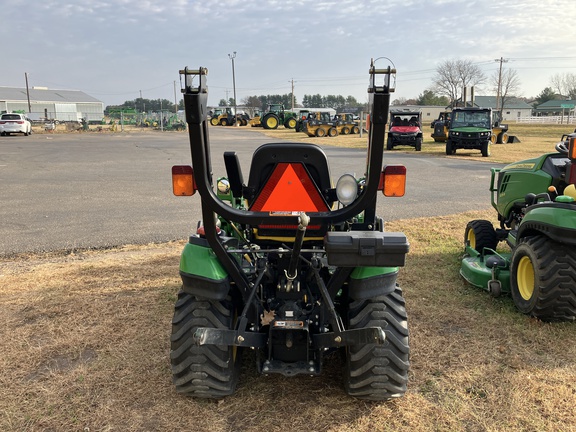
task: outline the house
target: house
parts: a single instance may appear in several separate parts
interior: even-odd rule
[[[520,99],[511,97],[507,97],[504,102],[504,105],[502,111],[502,121],[514,121],[522,117],[528,117],[532,115],[532,106]],[[496,109],[497,105],[496,96],[475,96],[474,101],[474,105],[478,107]],[[502,109],[502,101],[500,98],[498,105]]]
[[[59,90],[49,89],[45,87],[34,87],[28,90],[26,88],[4,87],[0,87],[0,112],[22,112],[27,113],[32,120],[38,120],[42,119],[64,121],[79,121],[82,117],[89,121],[100,121],[104,116],[104,103],[80,91],[74,90]]]
[[[570,115],[574,116],[574,109],[576,105],[576,100],[559,100],[550,100],[541,104],[537,106],[534,110],[537,116],[557,116]]]

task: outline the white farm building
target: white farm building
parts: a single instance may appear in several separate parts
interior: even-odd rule
[[[77,122],[84,118],[88,121],[100,121],[104,116],[104,103],[80,91],[72,90],[63,90],[49,89],[45,87],[34,87],[28,90],[26,88],[0,87],[0,113],[7,112],[24,112],[33,120],[54,120],[63,122],[72,121]]]

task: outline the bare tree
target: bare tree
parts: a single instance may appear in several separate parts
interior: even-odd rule
[[[502,110],[506,107],[506,103],[510,101],[511,98],[515,97],[520,90],[521,82],[517,71],[513,69],[504,69],[501,72],[497,71],[490,77],[490,82],[499,100],[497,102],[497,109]]]
[[[576,74],[572,73],[566,73],[562,74],[557,74],[553,75],[550,79],[550,83],[553,88],[560,96],[567,97],[571,99],[576,99]]]
[[[434,90],[441,95],[447,96],[452,104],[462,96],[463,89],[469,86],[475,86],[480,85],[486,81],[486,77],[480,68],[469,60],[447,60],[439,65],[436,70],[436,74],[433,79]]]

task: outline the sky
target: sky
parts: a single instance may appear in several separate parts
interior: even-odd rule
[[[27,74],[29,86],[82,91],[110,106],[139,98],[181,100],[179,69],[208,67],[209,105],[217,105],[220,100],[236,96],[238,103],[248,96],[290,94],[293,85],[297,103],[301,103],[304,95],[332,95],[353,96],[360,102],[367,102],[368,70],[371,58],[381,58],[376,65],[384,67],[391,63],[397,70],[395,98],[416,98],[431,86],[437,67],[446,60],[469,60],[490,77],[501,66],[516,70],[521,84],[518,96],[534,97],[551,84],[549,79],[555,74],[576,73],[576,0],[340,0],[334,1],[266,0],[170,0],[2,0],[0,6],[0,86],[25,88]],[[493,95],[490,85],[475,89],[475,95]]]

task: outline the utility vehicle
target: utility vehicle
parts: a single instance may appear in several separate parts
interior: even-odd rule
[[[369,68],[372,114],[365,174],[361,179],[346,173],[333,185],[326,153],[316,145],[286,142],[264,143],[253,153],[248,179],[244,180],[238,155],[231,150],[224,153],[226,175],[213,180],[208,129],[206,124],[207,68],[180,70],[185,82],[183,90],[193,166],[182,165],[173,167],[173,192],[179,196],[200,195],[203,220],[184,247],[180,263],[182,286],[174,310],[170,353],[173,381],[178,392],[201,398],[220,398],[234,392],[239,377],[241,349],[252,348],[257,370],[263,374],[320,375],[325,357],[331,352],[341,351],[344,356],[343,384],[348,395],[363,399],[382,400],[402,396],[406,390],[409,366],[408,322],[402,291],[396,282],[399,269],[403,265],[410,245],[402,232],[385,232],[383,220],[376,215],[376,202],[379,192],[391,197],[404,195],[406,170],[402,165],[383,166],[383,151],[392,80],[396,71],[390,67],[377,69],[373,60]]]
[[[421,148],[423,140],[421,116],[421,111],[401,110],[395,110],[390,112],[390,125],[387,142],[387,150],[392,150],[395,146],[402,145],[406,145],[414,147],[416,151],[421,151]]]
[[[483,157],[488,157],[490,154],[490,150],[492,131],[492,116],[490,108],[454,108],[450,115],[448,137],[446,141],[446,155],[455,155],[457,149],[473,149],[480,150]]]

